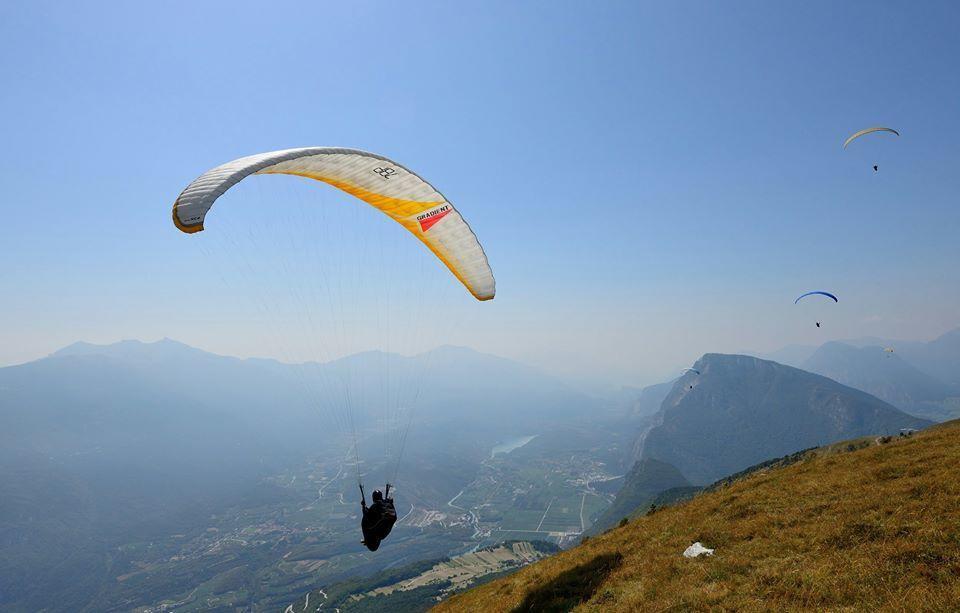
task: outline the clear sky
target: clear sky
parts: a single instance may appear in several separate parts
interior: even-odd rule
[[[707,351],[772,350],[787,344],[871,335],[925,340],[960,325],[960,2],[406,2],[31,2],[0,3],[0,334],[0,365],[34,359],[70,342],[171,337],[209,350],[238,355],[271,355],[233,310],[243,308],[198,263],[197,236],[182,235],[170,224],[170,205],[183,186],[207,168],[247,153],[320,144],[359,148],[386,154],[428,178],[464,213],[485,246],[499,283],[493,303],[455,306],[469,313],[469,323],[445,340],[528,362],[550,371],[638,383],[660,379]],[[793,297],[808,289],[830,289],[842,298],[832,311],[794,308]],[[903,136],[878,136],[841,150],[846,135],[873,124],[895,126]],[[384,273],[370,271],[363,284],[376,289]],[[817,331],[810,321],[823,316],[830,324]]]

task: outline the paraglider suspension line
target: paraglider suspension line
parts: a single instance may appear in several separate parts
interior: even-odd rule
[[[394,469],[394,473],[391,482],[396,482],[399,471],[400,464],[403,456],[409,431],[413,416],[411,410],[408,414],[407,422],[400,441],[400,445]]]

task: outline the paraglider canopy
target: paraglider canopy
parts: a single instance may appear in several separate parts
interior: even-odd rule
[[[692,372],[698,375],[700,375],[701,374],[699,370],[691,368],[686,368],[681,371],[681,375],[683,375],[689,372]]]
[[[426,279],[407,276],[402,253],[385,244],[387,238],[412,243],[398,225],[421,242],[478,301],[492,300],[496,292],[494,276],[479,240],[456,207],[424,178],[385,156],[353,149],[310,147],[260,153],[230,161],[208,170],[186,186],[172,205],[172,225],[188,235],[204,234],[206,224],[214,231],[211,215],[223,222],[207,240],[195,241],[203,253],[240,269],[239,288],[250,291],[264,320],[262,326],[286,362],[317,365],[294,369],[306,401],[341,437],[323,437],[332,445],[350,442],[347,453],[354,458],[358,484],[362,484],[360,442],[378,448],[368,466],[397,478],[421,385],[430,384],[429,361],[418,367],[390,368],[398,345],[419,349],[455,329],[457,308],[437,302]],[[299,182],[317,188],[320,181],[355,199],[351,218],[327,214],[322,205],[313,209],[309,203],[321,203],[322,189],[295,218],[289,215],[296,192],[251,201],[245,215],[239,215],[245,183],[252,175],[277,175],[276,179],[260,180],[294,190]],[[454,292],[459,289],[429,257],[416,258]],[[250,221],[256,222],[230,235],[230,218]],[[367,350],[362,359],[343,359],[361,348]],[[204,270],[205,261],[197,260],[195,270]],[[376,363],[368,362],[368,354],[378,354]],[[387,491],[381,502],[393,504]],[[359,222],[370,212],[368,225]],[[219,237],[222,244],[206,247]]]
[[[311,147],[268,152],[237,159],[207,171],[185,188],[173,205],[172,215],[175,226],[186,234],[203,231],[205,218],[217,199],[233,186],[253,174],[280,174],[300,176],[326,183],[371,205],[404,227],[424,244],[478,300],[491,300],[495,295],[495,281],[485,253],[476,236],[457,210],[440,192],[418,175],[386,157],[354,149],[323,147]],[[263,210],[263,215],[269,218],[270,210]]]
[[[899,136],[899,132],[891,128],[885,127],[871,127],[859,131],[849,136],[843,144],[843,148],[846,149],[849,144],[855,140],[867,134],[878,132],[887,132]]]
[[[831,293],[824,291],[818,290],[808,292],[801,295],[795,300],[795,304],[799,303],[801,299],[809,296],[816,295],[822,295],[831,299],[835,302],[838,302],[838,298]]]

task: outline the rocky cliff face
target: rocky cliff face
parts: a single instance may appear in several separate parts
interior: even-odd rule
[[[872,395],[810,372],[753,357],[739,355],[705,354],[694,366],[700,373],[689,372],[677,381],[663,402],[652,427],[642,435],[637,451],[640,459],[655,459],[674,465],[693,484],[706,484],[769,458],[780,456],[802,449],[872,434],[892,434],[903,428],[923,428],[932,422],[911,416]]]

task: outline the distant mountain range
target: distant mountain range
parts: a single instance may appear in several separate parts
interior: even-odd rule
[[[855,339],[843,342],[858,347],[873,346],[892,347],[906,361],[925,373],[950,385],[960,385],[960,328],[948,332],[931,341],[907,341],[891,339],[873,338]]]
[[[831,342],[823,345],[803,363],[805,370],[824,375],[845,384],[867,392],[911,414],[933,420],[941,421],[960,415],[960,387],[947,384],[922,371],[904,359],[895,348],[892,352],[879,345],[858,347],[838,342]]]
[[[916,341],[875,337],[864,337],[834,341],[856,347],[866,347],[870,346],[891,347],[906,361],[923,372],[948,384],[960,384],[960,327],[947,332],[930,341]],[[765,359],[772,360],[789,366],[800,367],[819,349],[818,345],[795,345],[786,346],[773,352],[754,352],[748,351],[744,353]]]
[[[654,425],[641,435],[637,449],[638,459],[656,459],[673,465],[693,484],[706,484],[767,459],[785,455],[797,450],[870,434],[896,434],[900,428],[923,428],[932,422],[908,415],[880,399],[822,376],[754,357],[738,355],[705,354],[694,366],[701,374],[689,372],[676,382],[654,417]]]
[[[547,415],[562,418],[578,415],[596,402],[590,397],[572,389],[561,381],[524,364],[462,347],[443,346],[415,357],[376,351],[358,353],[327,363],[288,364],[266,359],[241,359],[208,353],[168,339],[152,343],[125,341],[109,345],[74,344],[35,364],[72,356],[108,358],[138,372],[158,386],[177,392],[210,406],[228,406],[231,412],[255,420],[266,417],[271,424],[288,417],[298,422],[309,412],[320,418],[343,418],[348,407],[354,418],[381,418],[386,407],[416,408],[416,418],[438,422],[473,421],[496,424],[507,416],[511,422],[538,423]]]
[[[589,419],[596,401],[525,365],[458,347],[444,347],[413,357],[375,352],[354,355],[334,362],[294,365],[268,360],[217,356],[168,339],[153,343],[126,341],[109,345],[74,344],[41,360],[0,369],[0,606],[40,611],[51,596],[81,609],[111,576],[112,549],[124,542],[149,541],[152,534],[167,536],[244,500],[277,500],[286,494],[260,479],[306,459],[348,451],[351,417],[367,460],[381,456],[386,429],[412,422],[405,463],[425,484],[419,494],[445,501],[469,480],[496,440],[551,421]]]
[[[890,347],[906,362],[918,370],[948,385],[960,385],[960,327],[940,335],[931,341],[916,341],[886,338],[872,336],[827,342],[827,345],[837,342],[854,347]],[[756,357],[800,368],[816,353],[820,346],[816,345],[789,345],[773,352],[744,352]]]
[[[786,365],[800,368],[808,358],[815,353],[818,347],[815,345],[801,345],[793,344],[769,353],[759,353],[747,351],[743,352],[745,354],[780,363]]]
[[[635,400],[630,406],[628,416],[633,419],[648,417],[653,415],[658,412],[663,401],[674,387],[675,380],[657,384],[651,385],[644,388],[640,391]]]
[[[821,346],[791,345],[777,351],[755,356],[824,375],[845,384],[868,392],[915,416],[938,421],[943,421],[960,417],[960,329],[955,329],[931,341],[908,341],[871,337],[829,342]]]
[[[46,462],[62,462],[71,469],[106,467],[112,470],[172,472],[197,477],[206,471],[248,475],[315,451],[318,433],[326,433],[327,448],[355,428],[359,437],[385,437],[385,429],[400,430],[406,422],[415,423],[411,436],[421,436],[410,452],[435,451],[439,445],[480,461],[487,456],[491,443],[504,435],[520,434],[547,421],[588,419],[596,401],[523,364],[464,348],[447,346],[413,357],[377,352],[357,354],[330,363],[284,364],[277,361],[219,356],[167,339],[152,343],[125,341],[108,345],[76,343],[38,361],[0,369],[0,453],[5,457],[39,458]]]

